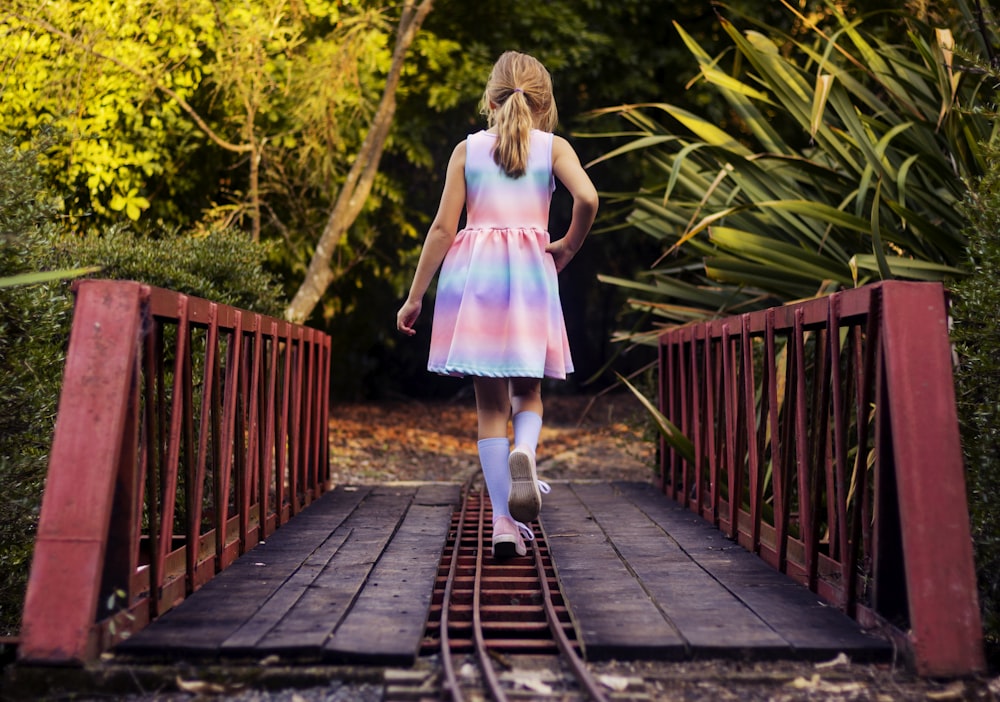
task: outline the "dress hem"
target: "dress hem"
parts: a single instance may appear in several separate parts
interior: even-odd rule
[[[565,380],[568,374],[573,372],[572,367],[561,373],[546,369],[540,374],[534,370],[530,371],[521,369],[509,370],[489,370],[450,366],[430,366],[426,367],[429,372],[441,375],[453,377],[462,377],[466,376],[500,378],[534,378],[538,379],[549,378],[559,380]]]

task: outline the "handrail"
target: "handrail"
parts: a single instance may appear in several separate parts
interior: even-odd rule
[[[330,337],[316,330],[167,290],[125,281],[87,280],[75,284],[76,303],[44,496],[23,614],[19,660],[36,663],[81,665],[179,603],[320,495],[328,486],[328,391],[331,355]]]
[[[661,445],[661,487],[668,495],[719,527],[727,535],[865,625],[887,629],[906,649],[920,674],[963,675],[983,670],[985,663],[952,373],[945,292],[939,283],[884,282],[807,301],[669,330],[660,337],[660,409],[696,447],[693,466],[664,441]]]

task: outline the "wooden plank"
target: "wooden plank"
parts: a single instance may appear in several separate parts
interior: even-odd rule
[[[791,645],[791,654],[798,658],[823,659],[844,652],[856,660],[887,660],[893,649],[888,641],[868,633],[856,622],[837,609],[822,602],[819,596],[773,569],[756,556],[724,537],[711,525],[659,493],[651,485],[639,483],[615,483],[615,487],[668,533],[705,571],[719,582]]]
[[[282,585],[295,574],[307,555],[323,550],[328,541],[337,542],[337,530],[368,494],[369,488],[350,490],[338,488],[327,493],[270,536],[266,541],[247,553],[176,607],[127,640],[118,645],[114,651],[124,654],[173,658],[188,656],[214,656],[221,652],[223,643],[250,620]]]
[[[359,507],[340,527],[352,531],[328,565],[302,594],[279,623],[258,641],[256,648],[259,655],[274,654],[296,657],[318,657],[324,644],[343,619],[357,598],[371,571],[405,515],[415,492],[415,488],[392,488],[378,487],[373,489]]]
[[[256,647],[268,632],[278,625],[326,567],[348,538],[352,530],[348,528],[335,531],[321,546],[308,556],[302,564],[260,608],[236,631],[223,642],[221,646],[223,652],[229,655],[244,655],[257,654]]]
[[[551,493],[545,498],[541,521],[559,583],[585,655],[590,660],[605,660],[615,658],[657,659],[682,659],[688,655],[686,643],[631,574],[599,525],[567,484],[553,484]]]
[[[345,619],[323,647],[323,657],[332,661],[392,665],[412,665],[417,659],[425,628],[441,557],[451,524],[453,505],[415,505],[411,507],[399,529],[372,572],[365,587]]]
[[[453,511],[458,509],[461,503],[462,493],[462,485],[458,483],[431,483],[419,485],[414,501],[414,505],[429,505],[450,506]]]
[[[573,485],[574,491],[601,526],[644,589],[683,637],[693,657],[736,657],[744,659],[770,659],[791,649],[791,645],[730,591],[691,559],[664,530],[609,484]]]

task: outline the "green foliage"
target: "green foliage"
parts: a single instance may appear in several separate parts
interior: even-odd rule
[[[0,289],[0,491],[4,496],[0,508],[0,633],[9,634],[17,630],[46,467],[46,456],[54,422],[70,308],[64,284],[50,284]],[[53,223],[57,210],[46,194],[36,166],[37,151],[21,150],[9,143],[0,141],[0,269],[6,273],[30,270],[29,259],[59,232]]]
[[[134,280],[280,318],[284,301],[279,288],[260,265],[266,256],[268,246],[251,242],[245,233],[229,229],[198,236],[175,233],[141,236],[128,227],[116,227],[101,235],[62,236],[50,242],[53,248],[46,262],[61,267],[99,266],[101,270],[90,277]]]
[[[153,87],[158,83],[168,86],[179,99],[191,98],[207,72],[198,57],[210,49],[213,39],[211,2],[167,6],[154,0],[127,3],[108,0],[84,4],[62,0],[41,5],[12,0],[0,17],[0,93],[0,133],[26,144],[45,124],[62,128],[69,138],[54,143],[38,157],[42,167],[64,195],[66,213],[88,217],[81,225],[114,220],[121,212],[134,221],[150,206],[151,184],[159,184],[167,195],[191,194],[196,182],[181,167],[199,145],[200,136],[175,99],[161,99]],[[176,204],[163,197],[155,209],[158,217],[177,217]]]
[[[66,235],[59,226],[57,201],[45,187],[37,161],[41,155],[37,149],[21,150],[9,142],[0,141],[0,270],[13,274],[37,274],[57,269],[100,266],[100,277],[137,280],[271,315],[279,315],[284,305],[279,288],[260,267],[267,248],[249,241],[246,234],[230,230],[197,237],[177,233],[141,236],[122,226],[103,235]],[[72,298],[69,282],[49,282],[0,288],[0,493],[5,496],[0,502],[0,635],[17,631],[57,408],[65,352],[72,315]]]
[[[1000,583],[995,575],[1000,571],[1000,288],[997,284],[1000,274],[1000,151],[993,149],[988,152],[991,166],[985,176],[974,182],[963,206],[969,220],[967,229],[970,276],[953,287],[954,342],[959,361],[956,373],[956,390],[967,475],[967,481],[985,632],[988,641],[995,650],[1000,650]]]
[[[787,12],[802,23],[803,35],[786,33],[742,16],[743,30],[722,19],[731,48],[714,58],[680,26],[678,28],[700,69],[696,80],[729,108],[723,121],[666,102],[607,110],[631,124],[630,141],[607,155],[641,154],[647,185],[632,198],[631,223],[657,242],[661,253],[651,270],[635,279],[605,279],[633,291],[635,308],[652,312],[659,326],[796,299],[885,278],[937,280],[963,275],[965,219],[959,208],[967,179],[982,173],[981,142],[990,139],[994,123],[986,116],[953,108],[990,99],[989,87],[978,74],[963,74],[954,63],[952,34],[908,19],[909,32],[889,40],[865,29],[872,16],[849,18],[829,2],[825,14],[805,17],[786,4]]]
[[[13,0],[0,17],[0,93],[0,133],[27,143],[41,125],[52,124],[64,129],[71,139],[56,144],[39,158],[49,177],[68,193],[65,208],[81,228],[101,230],[122,213],[132,220],[163,221],[167,227],[186,226],[205,217],[212,228],[234,224],[255,230],[265,216],[293,251],[315,234],[299,225],[319,220],[363,137],[391,55],[393,15],[375,3],[278,0],[256,2],[195,0],[189,2],[98,0],[81,9],[75,0],[56,0],[42,4]]]

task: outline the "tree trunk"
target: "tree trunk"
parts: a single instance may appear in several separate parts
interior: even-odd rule
[[[361,211],[372,187],[396,108],[395,94],[399,84],[406,53],[432,6],[432,0],[422,0],[418,6],[414,0],[407,0],[399,24],[392,62],[382,97],[368,133],[340,191],[317,245],[303,281],[285,312],[286,320],[302,324],[310,315],[334,278],[330,263],[336,248]]]

